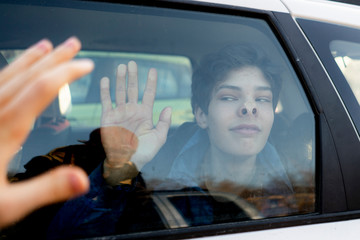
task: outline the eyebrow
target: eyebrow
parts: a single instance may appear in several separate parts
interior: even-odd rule
[[[232,85],[219,85],[221,86],[217,87],[215,92],[217,92],[222,89],[229,89],[239,91],[243,90],[240,87]],[[271,92],[273,91],[271,87],[265,86],[259,86],[254,90],[259,91],[271,91]]]

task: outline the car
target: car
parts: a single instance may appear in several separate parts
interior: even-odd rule
[[[80,165],[91,176],[106,157],[100,136],[102,107],[100,93],[100,78],[109,76],[111,89],[110,96],[115,103],[116,67],[133,60],[138,64],[139,98],[143,96],[149,69],[157,68],[158,82],[152,117],[155,126],[164,107],[172,106],[172,120],[167,139],[178,134],[187,134],[188,129],[195,132],[194,122],[199,120],[192,98],[192,80],[200,67],[204,65],[203,59],[230,46],[255,46],[268,60],[262,64],[271,65],[270,74],[263,73],[264,81],[277,83],[278,89],[270,84],[271,96],[280,95],[273,108],[273,120],[267,141],[279,161],[257,160],[255,170],[237,169],[233,180],[242,175],[249,176],[246,187],[225,180],[214,187],[206,181],[196,186],[183,175],[193,168],[199,173],[210,170],[202,165],[200,171],[194,164],[206,157],[190,154],[197,161],[189,161],[178,158],[188,145],[179,141],[166,142],[155,161],[160,167],[156,172],[151,164],[140,170],[143,179],[127,210],[113,221],[106,220],[107,228],[117,223],[115,231],[97,231],[98,216],[112,211],[103,207],[94,221],[90,217],[78,224],[61,219],[61,214],[68,205],[63,203],[48,206],[36,211],[23,220],[0,231],[2,238],[20,238],[24,237],[45,238],[160,239],[248,239],[261,238],[272,239],[337,238],[356,239],[360,232],[360,193],[357,186],[360,181],[360,107],[359,73],[360,65],[360,5],[326,0],[239,0],[99,1],[0,1],[0,68],[11,62],[29,46],[43,38],[47,38],[57,45],[67,37],[75,35],[82,41],[82,49],[77,57],[93,59],[96,67],[92,73],[61,89],[57,98],[36,120],[29,136],[10,164],[8,171],[8,178],[14,182],[29,178],[62,164]],[[254,176],[260,165],[273,192],[263,186],[250,184],[260,179]],[[235,104],[240,97],[224,96],[220,100]],[[213,178],[218,177],[225,166],[221,165],[213,170]],[[241,110],[241,114],[256,114],[259,108],[253,107],[249,113],[247,108]],[[255,100],[264,105],[272,101],[262,96]],[[82,214],[80,208],[72,208],[70,212]],[[221,117],[224,108],[219,108],[215,117]],[[271,153],[262,151],[266,159]],[[270,171],[281,178],[271,177]],[[241,141],[235,143],[241,150]],[[162,152],[167,145],[171,150]],[[170,179],[179,181],[172,185]],[[290,191],[279,191],[284,187]]]

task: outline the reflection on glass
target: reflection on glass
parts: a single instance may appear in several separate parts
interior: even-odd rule
[[[278,217],[315,212],[315,126],[313,113],[295,73],[271,30],[263,20],[234,16],[192,16],[146,14],[142,17],[141,12],[134,14],[111,12],[110,17],[106,14],[90,18],[109,23],[117,20],[115,28],[128,33],[123,40],[98,34],[99,39],[88,41],[99,51],[82,51],[79,56],[91,58],[96,64],[95,70],[89,75],[70,85],[72,110],[65,114],[59,110],[56,102],[36,120],[33,130],[19,155],[22,170],[11,180],[16,181],[35,176],[46,170],[63,164],[78,165],[89,174],[91,188],[88,194],[49,209],[42,209],[23,225],[35,232],[40,227],[50,239],[79,238],[160,230],[168,228],[180,228],[232,222],[250,221],[270,217]],[[18,51],[4,50],[2,54],[10,60]],[[167,38],[173,35],[185,36],[176,41]],[[101,50],[104,42],[108,43],[105,51]],[[172,34],[155,34],[168,32]]]
[[[92,236],[169,228],[176,228],[275,217],[314,212],[314,188],[314,119],[312,113],[300,109],[292,115],[286,115],[286,103],[294,100],[284,98],[279,100],[280,96],[294,96],[293,92],[281,85],[289,84],[278,77],[282,67],[269,61],[267,54],[256,48],[240,45],[226,47],[220,53],[209,55],[195,71],[192,81],[192,99],[190,100],[189,63],[183,58],[174,57],[179,65],[162,62],[157,69],[157,97],[153,107],[139,113],[147,113],[148,121],[157,123],[161,119],[166,122],[166,112],[161,111],[168,105],[172,106],[172,127],[181,126],[170,130],[165,145],[152,139],[142,143],[143,136],[139,135],[136,117],[132,114],[130,124],[125,126],[119,114],[112,121],[104,123],[104,116],[101,124],[100,116],[105,107],[100,104],[100,86],[91,82],[109,68],[99,68],[95,76],[88,76],[71,85],[72,112],[61,119],[73,127],[82,126],[103,126],[93,132],[83,149],[68,157],[69,148],[61,148],[50,152],[46,157],[52,161],[80,165],[90,174],[106,180],[108,186],[97,185],[86,197],[71,201],[60,210],[50,227],[55,235],[65,231],[70,235],[82,228],[94,224],[93,231],[86,230],[83,236]],[[142,73],[150,68],[137,65],[139,100],[146,94],[146,74]],[[112,110],[119,108],[119,92],[114,91],[116,84],[114,75],[107,87]],[[105,63],[115,67],[119,62],[119,58],[109,58],[105,53],[85,52],[85,56],[102,57]],[[44,123],[43,116],[56,121],[56,126],[63,126],[58,119],[48,116],[48,111],[37,121],[33,139],[40,139],[38,131]],[[65,219],[73,219],[74,210],[79,204],[88,208],[87,215],[82,211],[75,222]],[[30,160],[28,151],[35,148],[27,146],[33,141],[28,141],[19,159]],[[116,165],[115,170],[105,163],[114,157],[125,163]],[[131,186],[134,193],[129,199],[117,195]],[[113,222],[113,227],[105,231],[102,222]],[[35,158],[29,166],[39,168],[39,158]],[[135,219],[129,220],[133,214],[145,217],[142,221]],[[110,186],[117,190],[109,196],[106,189]],[[56,131],[51,134],[60,142],[62,138]],[[127,144],[127,139],[135,139],[140,144]],[[97,166],[106,158],[103,169]],[[91,94],[95,85],[98,95]],[[347,66],[355,62],[345,59]],[[176,70],[186,74],[180,78]],[[93,157],[95,161],[81,160]],[[42,155],[39,151],[30,156]],[[104,208],[100,215],[94,213]],[[130,100],[123,97],[124,104]],[[122,80],[129,82],[128,76]],[[156,147],[149,151],[148,146]],[[138,105],[142,101],[133,101]]]
[[[141,86],[138,76],[138,65],[133,61],[118,66],[117,70],[114,101],[111,97],[110,78],[101,78],[100,88],[102,109],[100,136],[106,155],[104,162],[91,173],[92,188],[87,195],[68,202],[62,207],[51,224],[49,237],[91,236],[168,228],[176,228],[286,216],[314,211],[314,123],[313,114],[306,112],[297,113],[279,135],[279,115],[284,113],[286,99],[282,99],[281,111],[275,111],[280,95],[293,96],[282,88],[282,79],[278,77],[283,67],[271,62],[267,54],[259,46],[247,44],[228,45],[219,51],[205,57],[193,74],[191,103],[195,121],[186,122],[169,134],[171,109],[167,107],[162,109],[157,124],[153,124],[153,106],[158,74],[155,68],[150,69],[143,93],[139,94]]]
[[[342,72],[355,96],[360,105],[360,45],[359,43],[335,40],[330,43],[330,49],[335,60],[339,68]]]

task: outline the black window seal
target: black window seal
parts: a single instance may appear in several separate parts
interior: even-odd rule
[[[124,239],[154,238],[171,239],[178,238],[208,236],[222,234],[236,233],[277,228],[302,225],[313,223],[317,223],[345,219],[355,218],[360,217],[360,212],[356,212],[351,215],[333,214],[325,214],[313,213],[305,215],[298,215],[258,220],[246,222],[239,222],[187,228],[185,229],[167,230],[114,236],[109,236],[109,238]],[[297,63],[296,51],[292,50],[291,44],[286,37],[283,30],[279,30],[279,25],[273,23],[278,20],[274,13],[269,11],[249,9],[242,7],[237,7],[219,4],[200,3],[191,1],[155,1],[155,4],[148,1],[116,1],[118,3],[133,4],[146,6],[185,10],[237,16],[241,13],[241,16],[256,18],[265,20],[274,31],[280,43],[284,48],[299,78],[302,79],[302,84],[307,88],[311,83],[303,77],[304,73]],[[30,4],[48,5],[49,4],[53,6],[54,3],[50,2],[39,1]],[[81,8],[86,1],[79,1],[78,7]],[[94,10],[99,5],[94,1],[88,1],[93,3]],[[306,90],[309,99],[313,98],[309,91],[311,90]],[[15,4],[28,3],[25,1],[15,1]],[[314,107],[314,112],[319,111],[319,106]],[[311,101],[315,105],[316,101]],[[14,3],[12,0],[8,3]],[[106,1],[111,3],[115,1]],[[280,14],[289,16],[289,14]],[[105,236],[101,239],[107,239]],[[60,3],[63,6],[67,6]],[[74,7],[70,4],[69,6]]]
[[[324,66],[338,91],[345,106],[354,124],[354,128],[360,129],[360,118],[359,105],[342,73],[336,64],[330,52],[329,44],[331,40],[340,40],[351,41],[360,43],[360,30],[331,23],[317,21],[298,18],[296,19],[316,51]],[[349,210],[356,210],[360,209],[360,194],[358,190],[359,175],[360,167],[357,160],[360,158],[359,141],[359,133],[349,127],[344,127],[349,123],[343,119],[337,119],[340,114],[334,109],[330,110],[333,117],[328,119],[333,136],[337,136],[334,140],[338,152],[340,165],[342,169],[345,189],[346,189],[347,204]]]

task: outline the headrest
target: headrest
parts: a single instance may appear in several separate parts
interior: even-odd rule
[[[56,118],[64,116],[71,110],[72,103],[71,102],[71,94],[70,89],[68,84],[66,84],[59,90],[59,94],[58,95],[54,100],[41,115],[40,117],[52,118]]]
[[[0,70],[4,68],[4,67],[8,65],[8,63],[4,56],[0,53]]]

